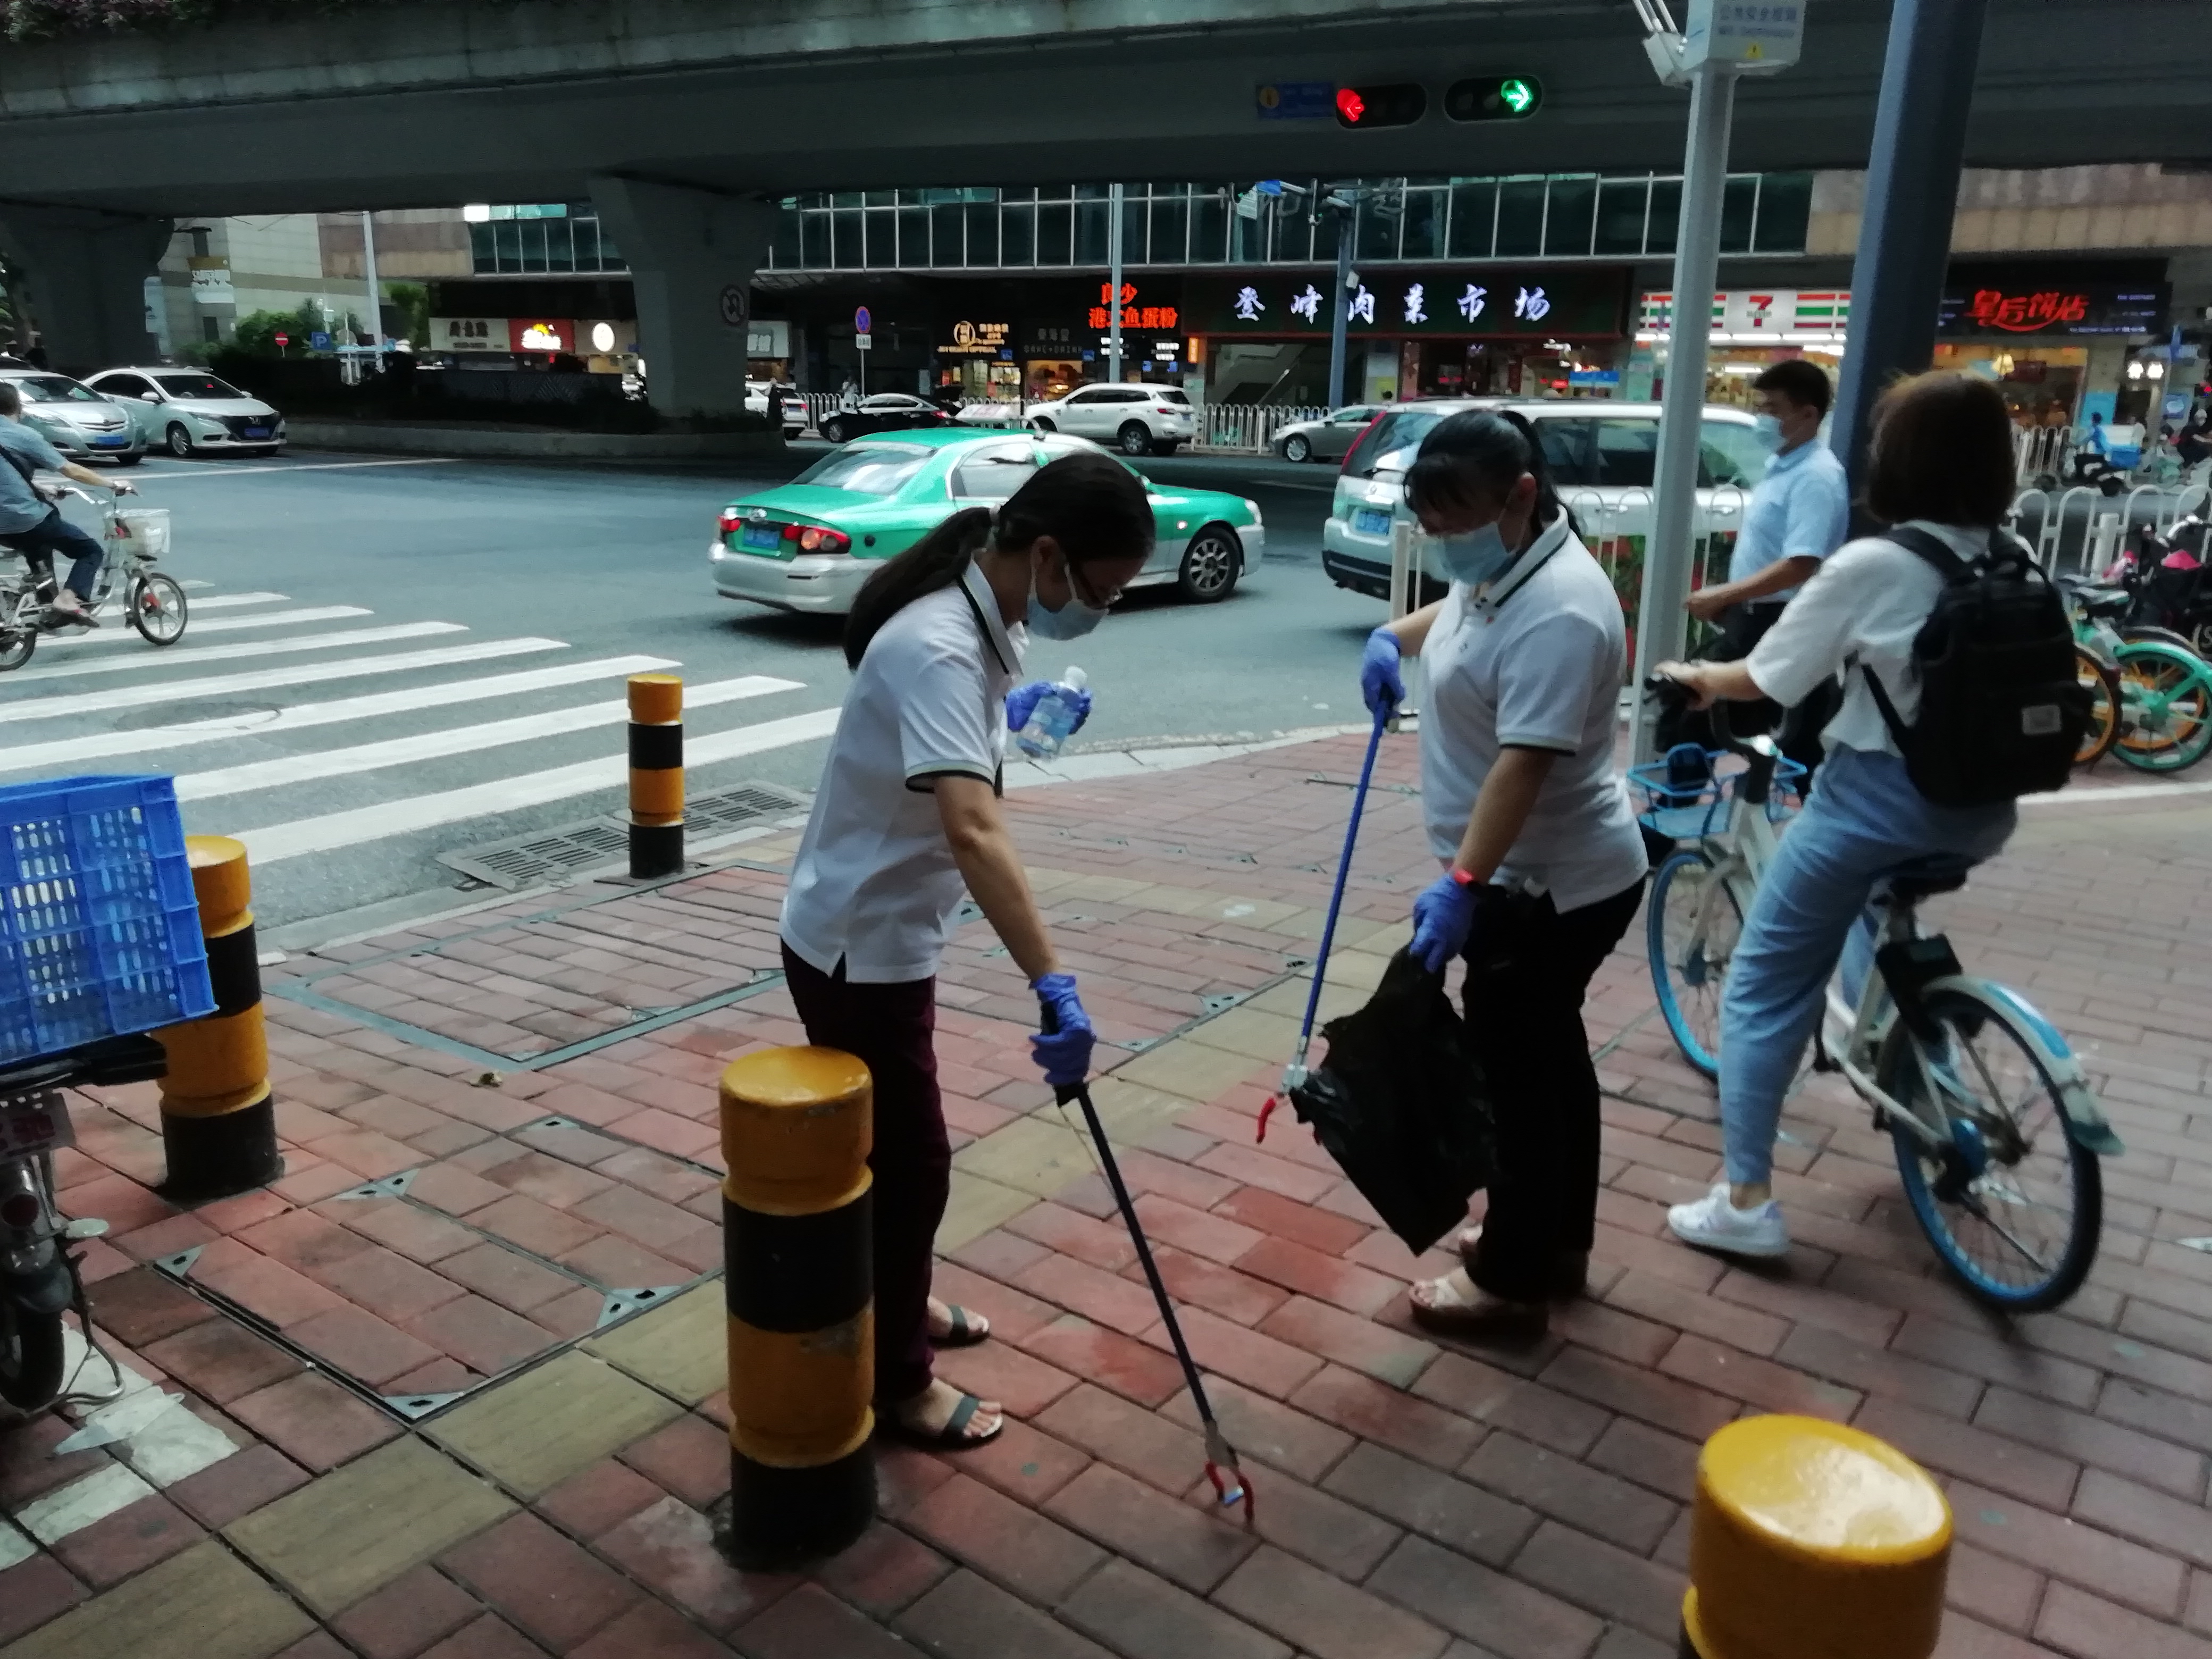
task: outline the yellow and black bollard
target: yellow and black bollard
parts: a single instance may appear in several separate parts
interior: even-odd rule
[[[229,1195],[268,1184],[284,1172],[275,1130],[248,863],[245,846],[228,836],[191,836],[186,845],[216,1006],[214,1013],[155,1032],[168,1056],[160,1107],[167,1170],[161,1193],[173,1199],[198,1200]]]
[[[833,1553],[852,1543],[873,1519],[876,1494],[872,1451],[873,1328],[871,1205],[872,1082],[865,1065],[849,1054],[824,1048],[799,1047],[761,1050],[731,1063],[720,1077],[726,1271],[732,1485],[728,1549],[739,1564],[763,1568]]]
[[[1698,1466],[1690,1548],[1690,1587],[1684,1598],[1680,1659],[1928,1659],[1940,1638],[1952,1525],[1945,1495],[1925,1472],[1889,1445],[1857,1430],[1810,1418],[1772,1414],[1738,1420],[1720,1429],[1705,1444]]]
[[[631,878],[654,879],[679,873],[684,866],[684,799],[682,680],[672,674],[639,674],[629,678],[629,852]]]

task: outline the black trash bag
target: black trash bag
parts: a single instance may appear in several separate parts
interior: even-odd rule
[[[1495,1170],[1492,1118],[1480,1068],[1468,1050],[1462,1020],[1444,993],[1443,975],[1428,972],[1402,949],[1392,959],[1375,994],[1361,1009],[1328,1022],[1322,1030],[1329,1046],[1326,1061],[1289,1094],[1295,1111],[1386,1224],[1418,1255],[1463,1218],[1472,1194],[1487,1186]]]

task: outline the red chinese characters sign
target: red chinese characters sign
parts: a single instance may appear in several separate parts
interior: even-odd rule
[[[1121,325],[1127,331],[1176,331],[1180,326],[1179,311],[1176,307],[1141,307],[1135,304],[1139,290],[1134,283],[1123,283],[1120,292]],[[1116,299],[1111,283],[1100,284],[1099,303],[1088,308],[1087,321],[1091,328],[1102,331],[1109,328],[1113,320],[1111,311]]]
[[[2081,323],[2088,316],[2090,300],[2086,292],[2046,289],[2014,293],[1999,289],[1975,289],[1961,320],[1974,326],[2010,332],[2028,333]]]

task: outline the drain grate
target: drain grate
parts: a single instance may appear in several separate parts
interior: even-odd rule
[[[628,847],[627,821],[617,816],[606,816],[438,854],[439,862],[479,882],[512,890],[626,860]],[[688,831],[694,836],[718,834],[767,818],[786,816],[807,805],[808,797],[769,783],[750,781],[686,800],[684,815]]]
[[[515,890],[627,856],[627,827],[612,818],[602,817],[437,855],[440,862],[464,874],[498,887]]]

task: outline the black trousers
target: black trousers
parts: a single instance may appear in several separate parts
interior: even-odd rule
[[[1840,704],[1840,690],[1826,682],[1802,702],[1786,710],[1767,698],[1731,703],[1728,708],[1732,729],[1740,738],[1763,732],[1775,734],[1784,756],[1808,768],[1808,783],[1822,755],[1819,735]],[[1745,659],[1779,618],[1787,601],[1758,601],[1730,607],[1723,614],[1720,638],[1707,653],[1707,659],[1722,663]],[[1709,711],[1681,710],[1662,718],[1657,734],[1662,750],[1682,742],[1697,742],[1710,749],[1719,747]]]
[[[1561,1256],[1588,1251],[1593,1243],[1600,1159],[1600,1089],[1581,1012],[1591,978],[1625,933],[1638,908],[1644,883],[1638,882],[1613,896],[1560,914],[1551,900],[1489,887],[1481,895],[1470,940],[1463,999],[1468,1030],[1490,1090],[1496,1136],[1497,1170],[1470,1277],[1479,1287],[1510,1301],[1537,1302],[1546,1298]]]

